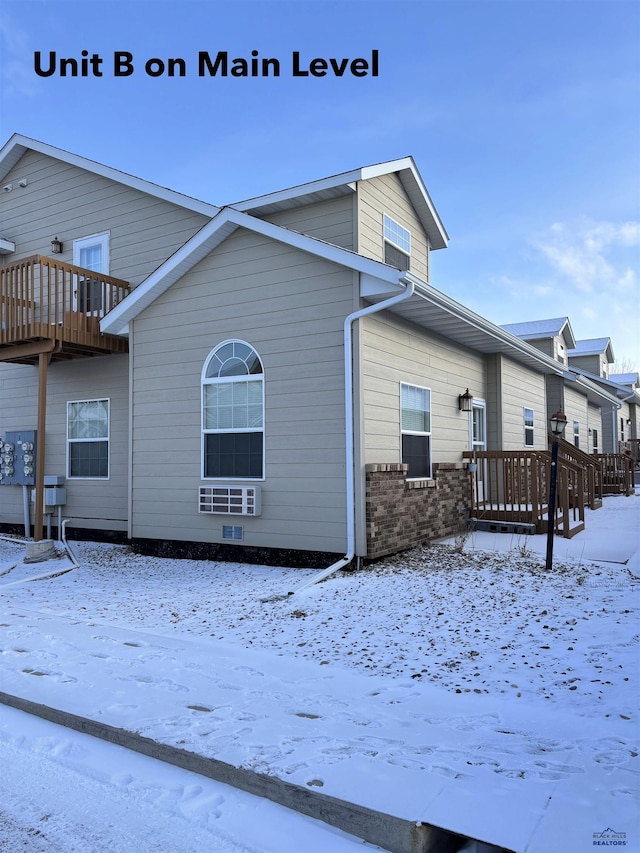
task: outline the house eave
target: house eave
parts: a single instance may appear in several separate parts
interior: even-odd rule
[[[485,354],[502,354],[539,373],[552,374],[565,378],[571,378],[566,368],[531,345],[477,314],[437,289],[409,273],[405,277],[414,283],[415,289],[414,296],[409,300],[399,304],[390,311],[410,322],[470,349]],[[367,296],[373,302],[379,297]]]
[[[121,335],[128,324],[181,277],[225,240],[238,228],[246,229],[328,261],[351,269],[363,275],[369,282],[376,281],[374,292],[388,294],[398,289],[405,274],[398,269],[364,257],[348,250],[262,220],[232,208],[225,208],[142,283],[101,321],[101,331],[112,334]]]
[[[302,184],[273,193],[234,203],[230,206],[239,211],[250,213],[257,216],[264,216],[311,203],[352,194],[357,188],[358,182],[393,173],[397,173],[429,237],[431,249],[447,248],[449,240],[447,233],[412,157],[398,159],[361,168],[322,179]]]
[[[12,170],[27,151],[32,150],[137,190],[147,194],[211,218],[221,209],[216,206],[133,176],[126,173],[56,147],[15,133],[0,150],[0,182]]]

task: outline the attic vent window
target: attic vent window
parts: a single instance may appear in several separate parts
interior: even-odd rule
[[[411,244],[411,232],[385,214],[383,218],[384,256],[384,262],[402,270],[408,270],[410,266]]]

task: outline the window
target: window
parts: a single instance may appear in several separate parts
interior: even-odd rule
[[[71,402],[67,403],[68,478],[108,479],[109,475],[109,441],[110,421],[109,412],[110,404],[108,399]]]
[[[580,443],[580,423],[577,421],[573,421],[573,434],[574,446],[579,449]]]
[[[530,447],[534,446],[534,410],[530,408],[524,408],[524,441],[525,447]]]
[[[262,479],[264,471],[264,396],[262,363],[256,351],[246,343],[234,340],[225,342],[214,349],[205,363],[202,380],[203,477],[207,478]]]
[[[419,478],[429,478],[431,474],[431,431],[430,408],[430,390],[422,387],[401,383],[400,389],[401,405],[401,426],[402,462],[408,465],[407,477],[412,479]]]
[[[599,453],[599,437],[597,429],[592,429],[593,454]]]
[[[74,240],[73,245],[73,264],[98,273],[108,274],[109,266],[109,233],[105,233]],[[74,297],[74,309],[82,313],[103,316],[102,282],[98,279],[78,277],[75,284]]]
[[[384,256],[384,262],[402,270],[408,270],[410,266],[411,242],[411,236],[410,232],[385,214],[383,218]]]
[[[620,419],[620,441],[624,441],[625,440],[624,433],[624,428],[625,424],[624,419],[622,416]]]

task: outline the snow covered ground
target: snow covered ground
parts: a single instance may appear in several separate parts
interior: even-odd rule
[[[640,849],[638,818],[638,606],[640,497],[606,499],[604,508],[588,516],[586,532],[569,541],[556,539],[553,571],[544,571],[545,538],[484,534],[414,550],[356,572],[342,573],[291,597],[280,597],[314,575],[315,571],[143,557],[118,546],[74,543],[80,568],[54,578],[24,583],[27,577],[65,568],[67,559],[9,569],[22,555],[20,544],[0,539],[0,685],[3,691],[78,714],[388,813],[445,827],[465,835],[527,853],[581,853],[598,841],[627,840],[626,849]],[[137,846],[137,850],[195,850],[197,833],[223,827],[237,850],[286,850],[268,827],[280,825],[280,818],[261,819],[261,837],[243,835],[243,824],[232,817],[250,806],[216,806],[233,801],[209,787],[211,781],[176,782],[171,767],[150,791],[129,766],[142,758],[128,754],[117,761],[105,758],[99,784],[143,804],[139,820],[148,825],[148,807],[180,818],[184,846]],[[14,787],[27,755],[82,772],[82,755],[88,748],[74,746],[71,732],[39,734],[14,710],[0,708],[0,747]],[[311,841],[299,853],[334,853],[352,842],[345,835]],[[300,818],[307,834],[315,822]]]

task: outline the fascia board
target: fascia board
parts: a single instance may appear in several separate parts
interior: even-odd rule
[[[275,192],[234,203],[230,207],[242,212],[257,210],[263,207],[288,201],[318,192],[340,186],[346,186],[355,191],[356,183],[359,178],[360,170],[338,175],[288,188]]]
[[[444,248],[448,245],[449,238],[412,157],[405,157],[368,166],[315,181],[305,183],[273,193],[234,203],[230,206],[242,212],[251,211],[256,212],[265,207],[297,199],[318,192],[343,186],[355,190],[357,182],[394,173],[399,173],[403,182],[411,184],[407,192],[414,197],[413,202],[419,201],[420,212],[426,229],[430,234],[433,249]]]
[[[572,372],[580,375],[590,382],[603,390],[603,393],[607,393],[603,386],[609,386],[612,390],[609,395],[612,398],[631,400],[634,395],[636,399],[635,402],[640,405],[640,389],[634,389],[632,392],[629,388],[619,384],[610,379],[606,379],[578,368],[571,368]]]
[[[298,185],[271,193],[233,203],[229,206],[244,212],[258,209],[265,206],[291,200],[317,192],[341,186],[348,186],[354,191],[358,181],[381,176],[404,169],[416,169],[410,157],[398,159],[360,168]]]
[[[551,372],[561,377],[568,378],[568,371],[560,364],[529,344],[467,308],[442,292],[437,290],[430,285],[409,274],[407,278],[414,282],[416,294],[446,311],[457,317],[465,323],[515,351],[524,355],[538,363],[545,373]]]
[[[582,374],[571,371],[574,374],[570,381],[576,382],[587,395],[591,401],[598,399],[603,400],[618,407],[620,406],[620,402],[618,398],[605,390],[596,383],[592,381]]]
[[[225,208],[134,290],[101,321],[100,328],[104,333],[123,334],[125,326],[234,231],[241,227],[341,266],[349,268],[386,284],[387,291],[398,285],[404,274],[396,269],[341,248],[256,218],[231,208]]]
[[[221,208],[160,186],[72,153],[15,133],[0,151],[0,181],[12,169],[27,150],[32,150],[140,191],[144,193],[212,218]]]

